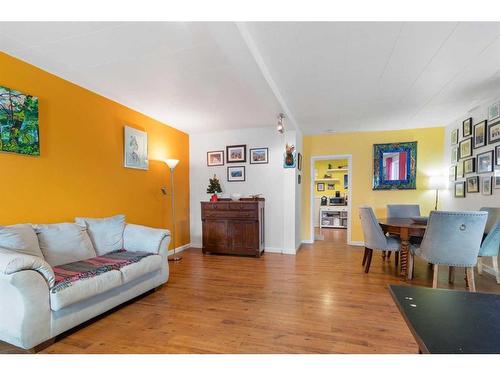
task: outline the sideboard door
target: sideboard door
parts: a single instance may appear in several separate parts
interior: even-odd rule
[[[259,231],[258,223],[254,221],[242,221],[236,220],[228,223],[228,229],[231,252],[239,254],[255,255],[259,256],[259,236],[258,229]]]
[[[228,242],[228,225],[226,220],[206,220],[203,224],[203,252],[207,251],[212,252],[226,251],[228,247],[227,240]]]

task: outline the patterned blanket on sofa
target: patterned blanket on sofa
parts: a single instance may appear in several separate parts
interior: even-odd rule
[[[143,258],[153,255],[152,253],[138,252],[134,252],[123,250],[118,250],[105,255],[54,267],[53,268],[56,279],[56,283],[51,289],[51,293],[56,293],[70,286],[75,281],[90,278],[112,270],[117,270],[128,265],[139,262]]]

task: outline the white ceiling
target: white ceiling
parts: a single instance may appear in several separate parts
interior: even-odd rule
[[[329,129],[339,131],[397,129],[445,125],[482,101],[500,93],[500,23],[350,22],[313,23],[309,22],[231,23],[148,22],[20,23],[0,22],[0,50],[153,117],[189,133],[238,128],[275,126],[277,114],[284,111],[305,134],[322,133]]]

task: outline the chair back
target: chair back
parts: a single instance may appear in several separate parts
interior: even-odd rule
[[[429,218],[427,227],[420,247],[420,251],[419,255],[429,262],[435,264],[439,264],[462,267],[471,267],[476,265],[479,251],[487,218],[487,212],[476,211],[460,212],[438,211],[432,211]]]
[[[488,219],[485,228],[485,233],[489,233],[500,218],[500,208],[496,207],[483,207],[479,209],[482,211],[488,212]]]
[[[382,230],[379,224],[371,207],[364,206],[359,208],[359,212],[364,236],[365,247],[372,249],[383,249],[387,248],[387,239]]]
[[[407,218],[416,217],[420,216],[420,208],[418,204],[387,204],[387,218]]]

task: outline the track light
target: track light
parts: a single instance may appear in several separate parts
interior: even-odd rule
[[[286,116],[282,113],[280,113],[278,117],[278,121],[277,130],[279,134],[283,134],[285,130],[284,127],[283,121],[285,117]]]

